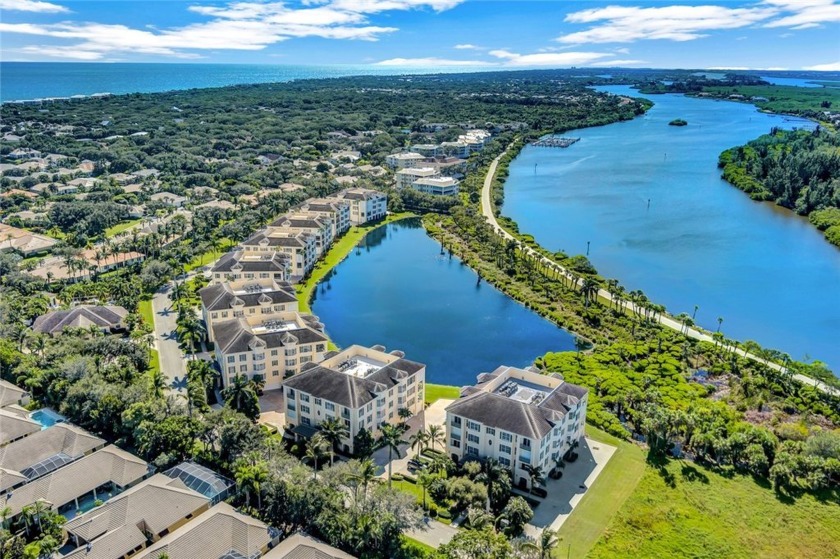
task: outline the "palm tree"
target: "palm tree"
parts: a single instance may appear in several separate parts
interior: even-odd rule
[[[305,457],[307,460],[313,463],[313,469],[314,479],[317,480],[318,462],[327,452],[329,448],[329,443],[320,433],[316,433],[310,440],[306,450]]]
[[[723,321],[724,321],[723,317],[718,317],[717,319],[718,325],[717,331],[719,334]]]
[[[525,465],[524,469],[528,474],[530,479],[531,487],[541,486],[545,484],[545,479],[544,475],[540,466]]]
[[[249,379],[246,375],[236,375],[231,380],[227,387],[222,390],[222,396],[227,404],[235,410],[240,411],[243,409],[248,400],[257,398]]]
[[[162,398],[166,387],[166,376],[159,370],[152,370],[149,374],[149,387],[150,391],[155,398]]]
[[[412,416],[412,412],[408,408],[402,407],[398,409],[398,415],[401,421],[401,425],[405,428],[406,423],[408,419]]]
[[[338,445],[344,439],[349,437],[349,432],[347,428],[341,420],[337,418],[329,418],[320,424],[320,434],[330,445],[329,453],[330,455],[330,466],[333,466],[334,456]]]
[[[0,523],[0,527],[6,528],[7,519],[11,515],[12,511],[11,507],[7,506],[0,510],[0,520],[3,520]]]
[[[407,443],[401,439],[401,430],[396,426],[388,424],[384,424],[381,428],[381,434],[378,442],[379,448],[388,448],[389,453],[388,474],[388,479],[389,487],[391,487],[392,481],[392,462],[393,454],[396,453],[399,457],[399,446]]]
[[[427,432],[421,430],[414,434],[410,436],[408,441],[410,445],[412,451],[419,449],[415,455],[415,459],[419,459],[419,455],[427,446],[428,440],[429,440]]]
[[[486,460],[483,464],[482,472],[477,475],[476,480],[483,483],[487,486],[487,497],[485,509],[488,514],[490,511],[491,497],[494,487],[499,485],[504,477],[509,476],[509,472],[498,460],[491,458]]]
[[[433,424],[434,425],[430,425],[426,432],[427,433],[428,441],[431,445],[432,450],[436,449],[435,448],[435,444],[438,443],[443,444],[445,439],[445,434],[441,426]]]
[[[362,486],[365,496],[366,494],[369,483],[374,480],[377,476],[376,466],[372,460],[368,459],[361,461],[357,470],[351,474],[351,477],[357,484]]]
[[[538,559],[550,559],[553,551],[559,544],[556,531],[547,528],[543,529],[538,539],[534,540],[526,540],[521,545],[522,548],[535,552]]]
[[[597,293],[598,288],[598,284],[593,278],[585,277],[581,285],[581,293],[583,294],[585,302],[585,306],[588,307],[592,299]]]
[[[245,493],[246,502],[246,506],[250,506],[250,500],[252,491],[257,497],[257,509],[261,511],[261,494],[262,484],[268,479],[268,467],[264,462],[260,461],[253,464],[241,463],[237,468],[235,474],[235,479],[237,488]]]
[[[423,507],[424,511],[428,510],[427,505],[427,501],[426,497],[428,488],[438,477],[425,469],[427,468],[423,468],[417,476],[417,484],[421,486],[423,490]]]

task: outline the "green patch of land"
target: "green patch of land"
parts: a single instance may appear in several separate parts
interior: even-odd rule
[[[145,324],[151,328],[154,328],[154,314],[151,299],[143,299],[138,304],[138,312],[142,318]]]
[[[150,349],[149,370],[153,372],[161,371],[160,370],[159,354],[158,351],[154,349]]]
[[[115,236],[121,233],[142,222],[142,219],[136,219],[125,221],[113,226],[106,229],[105,232],[105,237],[110,238]]]
[[[816,117],[827,109],[840,107],[840,89],[830,88],[808,88],[771,85],[767,86],[710,87],[704,87],[704,92],[710,93],[717,97],[727,98],[733,95],[743,95],[746,101],[752,102],[761,109],[782,113],[797,114]]]
[[[426,384],[425,391],[425,400],[428,405],[440,399],[458,399],[460,395],[460,388],[453,386],[430,384]]]
[[[195,269],[205,265],[213,261],[232,248],[235,244],[231,239],[223,238],[219,240],[220,245],[218,250],[210,250],[195,256],[184,268],[185,273],[189,273]]]
[[[634,490],[645,472],[645,453],[641,448],[634,444],[619,439],[591,426],[587,425],[586,430],[587,437],[596,441],[615,446],[617,449],[595,482],[558,532],[560,543],[557,548],[573,557],[584,557],[600,539],[607,526]]]
[[[669,122],[670,127],[671,126],[685,126],[689,123],[686,120],[682,119],[675,119]]]
[[[663,469],[648,467],[632,495],[625,502],[589,555],[595,558],[629,557],[646,558],[690,557],[697,558],[745,558],[766,557],[798,559],[840,557],[840,508],[837,504],[837,494],[822,493],[824,500],[807,494],[795,500],[778,497],[774,491],[750,477],[738,474],[722,475],[687,461],[671,461]],[[576,510],[563,529],[563,534],[574,529],[580,511]],[[603,474],[593,488],[593,493],[602,482]]]
[[[416,216],[410,212],[390,214],[383,220],[360,226],[353,226],[336,242],[332,246],[326,255],[315,266],[308,278],[296,286],[300,312],[311,312],[310,304],[314,290],[322,279],[338,264],[344,259],[367,233],[374,229],[392,222]]]

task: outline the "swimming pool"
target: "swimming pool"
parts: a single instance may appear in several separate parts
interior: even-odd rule
[[[48,408],[43,408],[38,410],[34,411],[29,414],[30,419],[40,424],[42,430],[46,429],[58,423],[62,423],[66,421],[66,418],[53,410]]]

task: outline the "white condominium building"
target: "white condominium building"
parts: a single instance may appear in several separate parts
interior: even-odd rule
[[[454,460],[495,458],[512,472],[513,482],[521,486],[530,486],[530,480],[527,467],[540,467],[546,475],[584,434],[588,389],[565,382],[559,374],[544,375],[533,371],[501,366],[492,373],[482,373],[478,378],[478,385],[462,388],[461,397],[446,408],[447,451]]]
[[[211,269],[212,278],[210,283],[218,283],[243,280],[262,280],[269,279],[279,282],[289,281],[291,277],[291,259],[289,255],[277,251],[253,252],[246,252],[242,250],[238,250],[224,254]]]
[[[242,317],[216,323],[213,327],[213,337],[215,341],[215,356],[220,368],[223,387],[228,385],[236,375],[244,375],[252,379],[258,376],[265,380],[265,390],[278,389],[283,378],[297,374],[306,363],[322,361],[326,350],[328,339],[323,332],[323,326],[316,317],[295,312],[278,313],[267,319],[260,317]]]
[[[332,222],[333,230],[333,237],[336,238],[345,233],[350,228],[350,216],[351,206],[348,201],[324,198],[310,199],[300,206],[299,211],[304,213],[326,217]]]
[[[350,223],[353,225],[358,225],[384,218],[387,213],[387,195],[382,192],[374,190],[362,188],[345,189],[334,196],[339,199],[350,203]]]
[[[412,183],[411,187],[416,190],[427,194],[443,196],[448,195],[455,195],[459,193],[459,181],[451,177],[436,177],[430,178],[419,179]]]
[[[430,167],[420,167],[418,168],[404,168],[399,170],[395,173],[396,185],[396,189],[401,189],[411,187],[414,182],[421,179],[435,178],[440,176],[439,172],[437,169]]]
[[[370,348],[354,345],[338,353],[333,353],[317,365],[311,366],[283,383],[286,406],[286,423],[297,436],[308,438],[317,432],[317,427],[328,418],[339,418],[345,423],[349,436],[340,444],[345,452],[353,453],[353,438],[363,429],[367,429],[375,437],[383,423],[396,424],[402,421],[398,410],[405,408],[413,415],[424,409],[425,365],[404,358],[402,352],[394,351],[387,353],[380,345]]]
[[[241,248],[245,253],[259,255],[278,253],[286,255],[290,260],[290,274],[286,281],[297,282],[311,270],[318,258],[317,239],[315,234],[298,230],[289,229],[284,231],[279,228],[267,228],[255,234],[241,244]]]
[[[202,303],[202,317],[207,327],[208,340],[214,343],[213,328],[217,323],[235,318],[248,317],[246,318],[258,317],[266,319],[276,314],[299,310],[294,286],[286,282],[277,282],[273,279],[254,279],[212,284],[200,289],[199,293]]]
[[[405,152],[401,153],[397,153],[386,156],[386,164],[391,168],[396,170],[404,168],[419,167],[421,163],[426,157],[421,154],[414,152]]]

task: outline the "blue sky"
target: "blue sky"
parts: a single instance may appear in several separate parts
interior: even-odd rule
[[[760,0],[752,2],[673,1],[589,2],[498,0],[312,0],[277,2],[244,1],[222,2],[197,0],[113,1],[0,0],[0,59],[32,61],[253,63],[270,64],[379,64],[385,66],[507,68],[591,66],[789,69],[840,70],[840,0]]]

